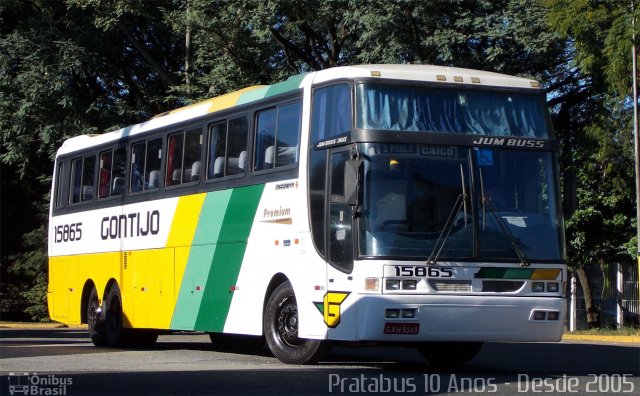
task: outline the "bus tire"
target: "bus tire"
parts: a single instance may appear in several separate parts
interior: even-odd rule
[[[422,356],[435,366],[448,368],[449,367],[456,367],[464,364],[476,356],[484,344],[481,342],[427,342],[418,347],[418,350]]]
[[[108,346],[104,318],[104,314],[99,303],[97,290],[94,286],[90,293],[87,306],[86,317],[89,334],[93,344],[96,346]]]
[[[110,289],[107,295],[105,307],[105,332],[108,345],[112,347],[121,347],[126,345],[129,339],[127,330],[123,326],[123,315],[122,302],[120,290],[118,285],[115,282]]]
[[[281,361],[290,364],[314,364],[328,351],[328,345],[326,341],[320,340],[298,338],[298,310],[295,295],[291,285],[288,281],[279,285],[270,296],[266,305],[263,320],[263,325],[266,342],[273,355]]]

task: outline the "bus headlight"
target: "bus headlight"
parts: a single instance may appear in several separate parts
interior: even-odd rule
[[[400,280],[398,279],[387,279],[386,282],[386,289],[389,290],[399,290],[400,288]]]
[[[400,316],[400,310],[398,309],[385,309],[385,318],[393,318],[391,319],[399,318]]]
[[[558,292],[559,290],[559,283],[555,282],[549,282],[546,284],[546,288],[547,292]]]
[[[407,290],[416,290],[417,286],[417,281],[415,280],[403,280],[402,283],[402,289]]]
[[[544,292],[545,290],[545,283],[543,282],[532,282],[531,288],[532,292]]]

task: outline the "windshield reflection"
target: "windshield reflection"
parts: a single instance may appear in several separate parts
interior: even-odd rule
[[[551,153],[486,149],[471,150],[464,147],[445,147],[418,145],[363,144],[360,152],[365,154],[365,178],[363,204],[361,208],[359,243],[361,256],[431,258],[435,255],[441,260],[483,259],[521,261],[522,254],[529,260],[562,260],[561,238]]]

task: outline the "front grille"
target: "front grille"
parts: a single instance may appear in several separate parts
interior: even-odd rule
[[[495,292],[499,293],[504,292],[515,292],[522,288],[525,282],[523,281],[513,281],[491,280],[484,280],[482,283],[482,292]]]
[[[470,280],[429,280],[430,286],[437,291],[442,292],[472,292],[472,287]]]

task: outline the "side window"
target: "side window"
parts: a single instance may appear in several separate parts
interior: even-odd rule
[[[219,122],[210,126],[209,131],[209,144],[208,155],[207,178],[212,179],[237,174],[245,174],[247,159],[246,151],[248,134],[248,118],[243,116],[226,121]]]
[[[208,167],[207,178],[212,179],[224,176],[225,153],[226,147],[227,123],[226,121],[211,125],[209,132],[209,144]]]
[[[350,155],[348,151],[334,152],[331,158],[329,217],[329,223],[327,232],[330,264],[343,271],[348,273],[352,271],[353,267],[353,257],[352,220],[352,208],[344,203],[344,175],[345,161],[349,159]]]
[[[168,136],[166,182],[166,186],[178,185],[190,182],[200,180],[201,166],[200,159],[202,147],[202,133],[201,129],[194,129],[186,132],[180,132]]]
[[[132,153],[130,175],[130,190],[132,193],[159,188],[161,180],[160,168],[162,153],[162,138],[151,139],[151,140],[134,143],[132,146]]]
[[[72,160],[72,169],[71,186],[69,198],[70,198],[69,203],[78,203],[92,200],[94,195],[94,190],[95,168],[96,160],[95,156],[86,156],[88,157],[79,158]]]
[[[299,135],[301,120],[301,106],[300,101],[259,112],[257,116],[256,129],[256,141],[254,157],[254,171],[295,164],[298,160]]]
[[[62,207],[64,203],[63,200],[63,189],[64,179],[63,181],[64,173],[64,162],[60,161],[57,165],[56,181],[55,198],[55,207]]]
[[[202,128],[186,131],[185,137],[182,180],[183,183],[190,182],[199,181],[201,174],[201,159],[203,139]]]
[[[111,191],[112,196],[122,195],[124,191],[125,187],[126,159],[127,155],[126,148],[122,147],[116,149],[114,153],[112,164],[112,179],[110,183]]]
[[[126,148],[116,148],[118,149],[105,151],[100,153],[99,162],[100,168],[98,182],[98,198],[100,199],[120,195],[124,192],[126,159]]]
[[[99,159],[100,166],[98,184],[98,198],[108,198],[111,194],[110,182],[111,180],[112,168],[113,150],[109,150],[101,153]]]
[[[245,173],[246,167],[246,153],[248,134],[248,121],[246,117],[239,117],[241,118],[230,119],[228,127],[228,138],[227,143],[225,176],[235,174]]]
[[[318,89],[313,94],[312,120],[311,131],[311,144],[348,133],[351,129],[352,108],[351,103],[351,87],[347,84],[340,84]]]
[[[165,183],[167,186],[178,185],[182,183],[182,168],[183,150],[184,132],[180,132],[168,136],[167,155],[167,163]]]

